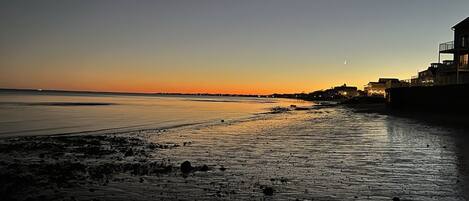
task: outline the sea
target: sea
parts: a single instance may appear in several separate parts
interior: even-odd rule
[[[172,95],[130,95],[65,92],[19,91],[0,92],[0,137],[47,135],[112,133],[152,129],[161,129],[198,124],[210,123],[247,118],[264,113],[270,112],[273,107],[287,107],[291,105],[310,106],[314,104],[298,100],[269,98],[220,96]]]

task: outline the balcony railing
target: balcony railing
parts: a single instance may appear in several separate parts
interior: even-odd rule
[[[439,45],[439,51],[441,52],[445,52],[449,51],[454,50],[454,41],[450,41],[450,42],[443,43]]]

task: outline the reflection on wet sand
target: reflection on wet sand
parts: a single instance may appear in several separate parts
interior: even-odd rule
[[[78,161],[86,161],[84,174],[97,164],[113,164],[117,158],[120,165],[111,166],[115,171],[108,174],[109,180],[104,184],[91,179],[78,180],[75,185],[64,187],[49,187],[53,189],[51,198],[64,197],[72,197],[78,200],[94,199],[105,200],[117,200],[130,197],[136,200],[173,200],[177,199],[204,200],[263,200],[390,200],[397,198],[404,200],[467,200],[469,195],[467,191],[468,183],[467,157],[461,139],[462,131],[436,127],[413,120],[383,115],[354,113],[346,109],[336,107],[304,111],[292,111],[281,113],[259,115],[253,118],[236,121],[227,121],[209,125],[196,125],[177,128],[162,132],[146,131],[125,134],[134,139],[132,155],[119,144],[120,138],[108,138],[98,139],[97,145],[113,145],[106,148],[110,154],[103,157],[90,156]],[[192,166],[205,171],[193,171],[183,174],[179,168],[184,161],[190,161]],[[134,164],[159,164],[156,168],[157,174],[151,173],[153,166],[138,167],[137,172],[143,174],[134,174]],[[29,159],[20,153],[7,156],[21,160],[18,163],[31,163],[33,156]],[[46,163],[53,163],[65,160],[69,155],[82,156],[77,152],[70,152],[62,158],[52,159],[46,158]],[[158,147],[149,150],[148,146],[153,145],[172,145],[171,148]],[[144,155],[139,155],[139,150],[143,150]]]
[[[468,186],[460,181],[467,181],[467,173],[458,157],[464,157],[455,143],[459,138],[457,131],[425,125],[413,120],[370,114],[358,114],[338,108],[289,114],[282,114],[271,118],[191,130],[177,131],[173,134],[166,134],[156,139],[160,141],[175,142],[189,140],[193,142],[190,146],[165,153],[167,157],[177,161],[188,159],[212,165],[222,165],[228,169],[225,174],[209,176],[201,175],[199,179],[195,179],[198,187],[212,188],[211,183],[219,184],[224,196],[233,199],[249,199],[263,196],[262,188],[272,186],[275,192],[273,199],[286,199],[343,200],[347,199],[368,200],[389,200],[395,197],[412,200],[466,200],[468,195],[464,189]],[[233,189],[236,193],[230,194]]]

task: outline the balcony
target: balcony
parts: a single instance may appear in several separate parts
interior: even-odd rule
[[[454,53],[455,50],[454,45],[454,41],[450,41],[450,42],[443,43],[439,45],[439,52],[442,53]]]

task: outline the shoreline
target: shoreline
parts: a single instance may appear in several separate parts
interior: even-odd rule
[[[376,113],[382,111],[382,107],[356,106],[354,111],[341,105],[323,105],[306,110],[291,108],[287,111],[240,121],[202,126],[182,127],[160,132],[134,132],[122,134],[18,137],[0,140],[0,193],[10,200],[127,200],[130,196],[135,200],[172,200],[189,197],[202,200],[276,199],[353,200],[390,200],[395,196],[414,200],[412,196],[422,199],[436,195],[456,197],[445,193],[452,192],[465,197],[458,189],[466,183],[464,173],[445,172],[437,182],[425,177],[435,177],[433,170],[441,171],[449,165],[459,165],[452,161],[447,165],[448,160],[453,159],[452,150],[459,150],[459,145],[448,142],[445,135],[436,141],[425,133],[426,126],[417,125],[422,131],[417,134],[411,132],[401,141],[393,141],[389,145],[384,142],[390,135],[394,138],[403,136],[387,131],[394,130],[384,126],[384,133],[374,131],[376,124],[398,128],[405,127],[409,122],[397,121],[389,125],[385,123],[387,118],[379,115],[360,115],[360,113]],[[421,193],[436,182],[443,186],[442,191],[411,194],[413,182],[421,182],[423,186],[414,187],[413,191]],[[418,174],[406,167],[417,164]],[[444,160],[430,157],[443,152]],[[191,163],[188,169],[182,167],[184,160]],[[417,141],[407,145],[407,137]],[[428,172],[419,168],[430,164]],[[418,158],[408,158],[414,156],[411,152],[417,152]],[[411,188],[407,191],[398,190],[404,187]],[[377,124],[368,122],[377,119]],[[369,172],[370,167],[375,171]]]

